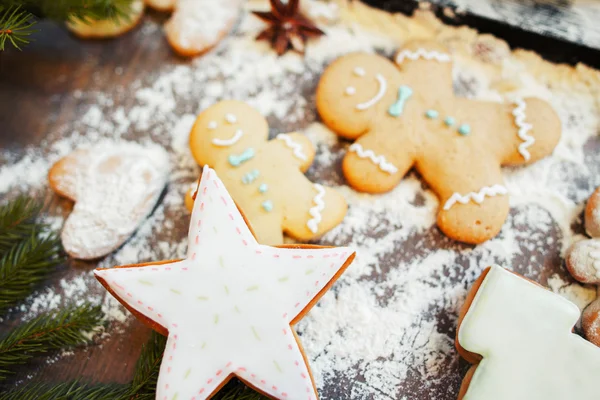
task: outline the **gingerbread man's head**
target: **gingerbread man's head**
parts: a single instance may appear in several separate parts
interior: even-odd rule
[[[365,53],[354,53],[342,57],[332,63],[326,70],[322,76],[317,94],[317,105],[319,110],[327,109],[327,113],[321,113],[324,122],[343,137],[354,139],[367,131],[373,124],[373,120],[385,114],[387,107],[396,100],[399,74],[395,65],[383,57]]]
[[[190,138],[190,146],[194,150],[193,154],[199,164],[215,166],[227,160],[224,154],[243,154],[244,150],[251,148],[256,148],[264,144],[268,138],[268,125],[263,116],[256,110],[243,102],[230,100],[219,102],[208,108],[200,114],[192,129],[194,133]]]

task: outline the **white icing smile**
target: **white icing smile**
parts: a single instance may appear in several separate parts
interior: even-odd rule
[[[239,141],[243,135],[243,131],[239,128],[232,137],[228,139],[223,139],[215,138],[211,141],[214,145],[224,147],[231,146]]]
[[[385,94],[387,90],[387,82],[385,78],[381,74],[377,74],[376,77],[379,85],[379,89],[377,93],[374,97],[367,101],[356,105],[356,109],[361,110],[365,110],[371,107],[376,104],[382,99]]]

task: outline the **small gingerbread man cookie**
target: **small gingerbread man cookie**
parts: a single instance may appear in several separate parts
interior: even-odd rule
[[[441,209],[438,215],[438,226],[449,237],[467,243],[481,243],[495,236],[500,230],[509,212],[508,190],[503,183],[501,166],[531,163],[551,153],[560,138],[561,128],[560,120],[550,105],[539,99],[517,99],[514,104],[503,104],[458,98],[453,94],[451,57],[443,47],[433,42],[412,42],[396,55],[395,64],[383,57],[374,54],[356,53],[344,56],[332,63],[323,74],[317,90],[317,108],[324,122],[341,136],[354,141],[343,161],[343,171],[351,186],[358,190],[373,193],[389,191],[397,185],[411,167],[415,167],[441,199]]]
[[[567,268],[574,278],[583,283],[590,284],[600,285],[600,188],[598,188],[590,198],[587,205],[585,213],[585,226],[586,232],[593,238],[574,243],[567,251],[566,256],[566,264]],[[590,304],[584,311],[582,318],[582,325],[587,338],[594,343],[600,346],[600,296],[595,301]]]
[[[571,332],[581,313],[577,306],[560,296],[516,274],[497,266],[492,266],[485,271],[472,288],[460,315],[456,339],[456,346],[461,356],[474,365],[464,378],[458,399],[471,400],[563,400],[567,399],[598,400],[598,377],[600,373],[600,348]]]
[[[142,18],[144,11],[144,4],[142,0],[134,0],[130,6],[130,11],[127,17],[121,17],[116,20],[112,19],[96,21],[88,20],[84,21],[80,20],[73,20],[66,23],[67,28],[77,36],[86,39],[96,39],[111,38],[119,36],[127,32],[136,26]]]
[[[340,223],[345,215],[347,208],[344,198],[334,190],[310,182],[303,174],[310,166],[315,154],[313,146],[305,136],[297,133],[277,135],[274,140],[268,141],[268,125],[264,117],[246,103],[235,101],[223,101],[208,108],[198,116],[190,136],[190,145],[192,153],[199,165],[209,165],[217,171],[234,199],[243,211],[254,229],[258,241],[262,244],[274,245],[283,243],[283,232],[303,242],[317,238]]]
[[[78,259],[93,259],[101,257],[115,250],[125,242],[153,209],[166,184],[169,169],[168,154],[158,146],[143,146],[133,143],[120,143],[113,145],[104,145],[84,150],[78,150],[55,163],[49,173],[49,182],[52,189],[58,194],[75,202],[72,212],[65,222],[61,236],[64,249],[71,256]]]

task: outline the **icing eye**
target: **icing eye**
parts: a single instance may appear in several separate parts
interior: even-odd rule
[[[353,71],[354,75],[361,77],[365,76],[366,73],[364,69],[360,67],[356,67]]]
[[[215,130],[218,126],[217,122],[215,121],[210,121],[208,124],[208,129],[213,130]]]
[[[345,91],[346,95],[350,96],[355,94],[356,92],[356,91],[355,87],[350,86],[345,89]]]
[[[231,114],[226,114],[225,117],[225,119],[228,123],[233,124],[237,122],[237,117],[235,115]]]

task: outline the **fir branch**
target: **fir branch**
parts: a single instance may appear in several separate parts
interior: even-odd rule
[[[215,400],[268,400],[269,398],[244,385],[241,381],[236,379],[231,381],[218,392],[214,397]]]
[[[156,386],[161,363],[166,343],[167,338],[153,331],[150,339],[147,344],[143,347],[141,354],[136,365],[136,369],[129,393],[132,398],[139,399],[154,399]]]
[[[127,398],[127,394],[129,389],[128,385],[110,384],[86,385],[77,381],[58,384],[30,383],[18,387],[4,394],[0,394],[0,400],[115,400]]]
[[[60,240],[56,234],[42,234],[34,231],[26,240],[18,242],[7,252],[0,257],[0,312],[4,311],[11,306],[27,297],[35,286],[47,276],[52,269],[62,261]]]
[[[21,6],[40,18],[46,18],[61,22],[89,19],[97,20],[126,18],[130,13],[132,4],[134,0],[0,0],[0,6]]]
[[[12,46],[20,50],[22,46],[28,44],[30,41],[29,37],[34,31],[32,27],[35,23],[35,19],[32,14],[22,9],[18,5],[7,7],[0,4],[0,51],[4,51],[7,40],[12,44]]]
[[[35,221],[42,208],[41,203],[25,195],[21,195],[0,208],[0,256],[4,254],[11,249],[20,241],[28,238],[40,225]]]
[[[103,315],[100,307],[87,305],[72,307],[59,311],[40,316],[28,322],[22,324],[10,332],[7,336],[0,340],[0,380],[6,379],[8,375],[12,374],[11,367],[24,364],[36,355],[52,350],[84,344],[89,341],[88,333],[94,331],[101,323]]]

